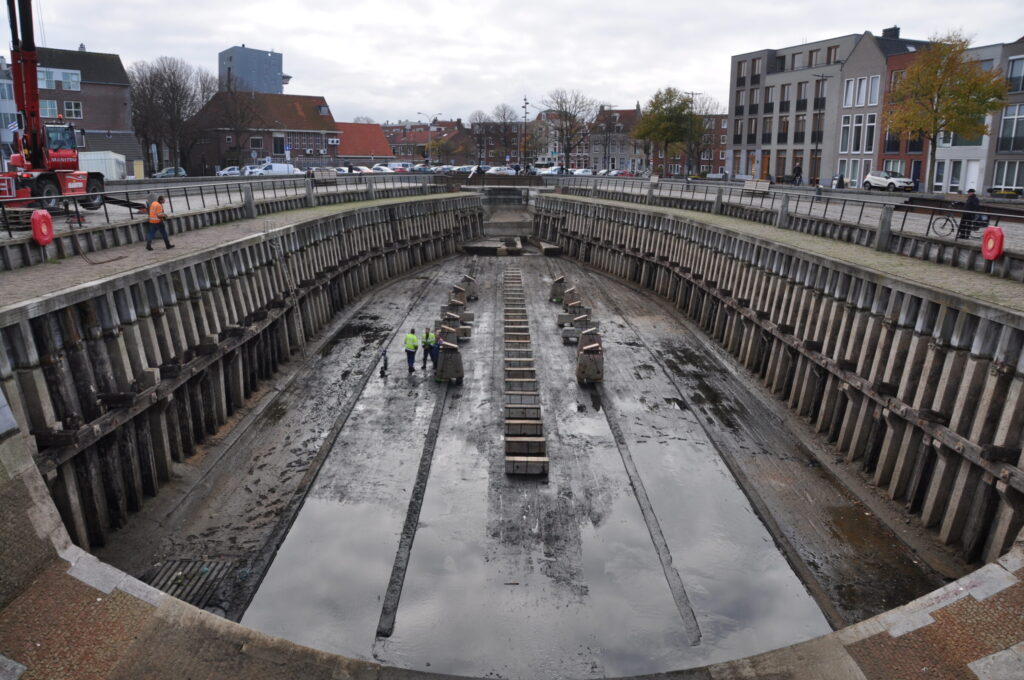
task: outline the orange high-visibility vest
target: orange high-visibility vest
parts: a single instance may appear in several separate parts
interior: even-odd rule
[[[165,216],[162,204],[158,201],[154,200],[149,207],[149,223],[154,224],[162,222]]]

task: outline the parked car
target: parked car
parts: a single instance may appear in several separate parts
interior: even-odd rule
[[[352,172],[359,174],[373,174],[374,172],[372,169],[366,166],[353,166]]]
[[[636,177],[635,173],[628,170],[611,170],[608,172],[608,176],[623,177]]]
[[[187,174],[183,168],[179,167],[178,168],[168,167],[170,168],[165,168],[152,175],[151,178],[185,177]]]
[[[256,170],[263,166],[257,165],[247,165],[241,168],[241,175],[246,176],[253,174],[255,170]]]
[[[907,191],[912,191],[914,187],[914,183],[912,179],[906,177],[895,171],[877,170],[872,170],[865,177],[863,181],[863,186],[864,190],[881,189],[892,191],[900,190]]]
[[[381,164],[378,164],[372,167],[372,173],[383,174],[394,174],[395,170],[392,169],[385,165]]]
[[[464,174],[468,175],[471,171],[472,172],[475,166],[471,165],[463,165],[461,166],[453,167],[450,171],[454,174]]]
[[[345,175],[350,174],[350,169],[347,165],[342,167],[338,167],[334,168],[337,175]],[[351,173],[355,174],[355,168],[351,168]]]
[[[240,176],[241,172],[239,166],[231,166],[224,168],[216,173],[217,176]]]
[[[412,163],[406,162],[393,162],[386,165],[395,172],[410,172],[412,169]]]
[[[297,170],[292,164],[280,163],[268,163],[258,167],[248,174],[255,176],[280,175],[289,175],[297,173],[302,174],[302,170]]]
[[[594,174],[593,170],[588,168],[580,168],[572,170],[572,174],[578,176],[593,176]]]
[[[425,164],[417,164],[409,170],[413,173],[433,173],[434,169],[430,166]]]
[[[504,166],[496,166],[486,170],[486,174],[512,176],[516,175],[516,172],[513,168]]]
[[[556,165],[538,171],[537,174],[540,175],[559,175],[563,174],[563,170],[562,166]]]
[[[604,176],[609,174],[609,170],[607,169],[601,169],[603,170],[599,170],[596,174],[598,176]]]

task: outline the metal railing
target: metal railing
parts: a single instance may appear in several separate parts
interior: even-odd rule
[[[11,239],[17,237],[16,231],[29,230],[32,210],[45,207],[53,216],[56,228],[64,218],[68,229],[81,228],[133,221],[147,212],[149,203],[160,195],[166,197],[165,213],[170,216],[206,209],[239,206],[245,203],[245,188],[249,186],[256,201],[305,196],[308,178],[302,175],[247,178],[243,181],[207,182],[195,184],[155,185],[129,189],[108,190],[101,193],[6,199],[0,200],[0,226]],[[397,173],[338,175],[329,179],[313,180],[313,190],[316,195],[365,191],[369,185],[381,190],[418,187],[431,183],[431,177]]]
[[[606,195],[619,193],[631,198],[650,195],[658,199],[686,199],[713,203],[721,189],[723,203],[775,210],[780,210],[784,196],[788,199],[788,213],[818,217],[832,221],[878,229],[886,207],[893,207],[892,232],[916,233],[937,238],[960,238],[982,226],[1000,226],[1006,230],[1008,244],[1024,249],[1024,215],[985,208],[973,211],[955,205],[941,206],[913,205],[894,201],[837,196],[829,194],[818,195],[814,192],[775,189],[765,192],[744,190],[741,185],[663,179],[653,186],[644,178],[564,177],[553,177],[550,182],[556,186],[602,192]]]

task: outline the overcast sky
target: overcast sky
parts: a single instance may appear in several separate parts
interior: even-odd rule
[[[777,0],[706,2],[595,0],[342,0],[338,1],[280,0],[106,0],[100,3],[77,0],[33,0],[46,47],[74,49],[83,42],[90,51],[119,53],[125,65],[166,55],[181,57],[216,73],[218,51],[237,44],[283,52],[284,70],[293,77],[285,93],[325,96],[337,121],[364,115],[379,121],[418,118],[417,112],[467,119],[476,108],[489,112],[502,101],[520,110],[524,94],[536,105],[554,88],[578,89],[598,101],[622,108],[644,103],[657,89],[668,86],[705,93],[727,103],[730,56],[762,48],[777,48],[842,35],[881,30],[896,23],[904,37],[920,39],[959,28],[978,45],[1014,41],[1024,36],[1024,4],[1021,0],[977,1],[863,0],[856,2]]]

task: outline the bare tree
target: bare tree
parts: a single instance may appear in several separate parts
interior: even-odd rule
[[[594,120],[597,110],[597,102],[576,90],[567,91],[560,88],[550,92],[542,102],[543,106],[554,114],[550,118],[552,128],[564,156],[564,167],[568,169],[572,153],[583,145],[588,137],[590,125]]]
[[[469,120],[472,138],[476,147],[477,165],[482,165],[487,147],[487,143],[490,130],[490,120],[486,113],[480,110],[476,110],[470,115]]]
[[[697,94],[689,96],[690,106],[690,113],[686,125],[688,129],[684,144],[686,156],[687,175],[691,173],[691,168],[699,168],[704,152],[711,147],[715,132],[713,116],[722,112],[723,108],[718,100],[708,95],[702,94]]]
[[[243,164],[248,161],[242,155],[254,131],[265,128],[266,124],[253,92],[243,90],[241,81],[230,78],[221,83],[221,89],[197,118],[197,124],[203,128],[225,130],[231,133],[236,153],[233,157],[229,148],[227,157],[221,159],[224,165]]]
[[[516,148],[516,134],[519,129],[520,123],[517,113],[510,105],[503,103],[496,106],[492,112],[492,129],[503,158],[507,160],[511,155],[511,151]]]
[[[372,124],[376,122],[370,117],[368,116],[356,116],[353,120],[354,123],[365,124]]]
[[[194,67],[181,59],[163,56],[150,64],[138,63],[132,66],[136,76],[137,86],[133,92],[133,111],[140,112],[140,121],[145,127],[145,133],[136,131],[141,140],[146,135],[155,135],[151,141],[163,142],[170,149],[172,165],[176,167],[180,166],[182,153],[185,148],[194,144],[197,132],[191,124],[192,119],[217,89],[217,79],[204,69]]]
[[[145,163],[151,175],[158,168],[154,167],[154,160],[150,151],[150,146],[163,142],[163,113],[158,100],[158,90],[154,68],[148,62],[136,62],[127,69],[130,87],[132,122],[136,136],[144,150]]]

